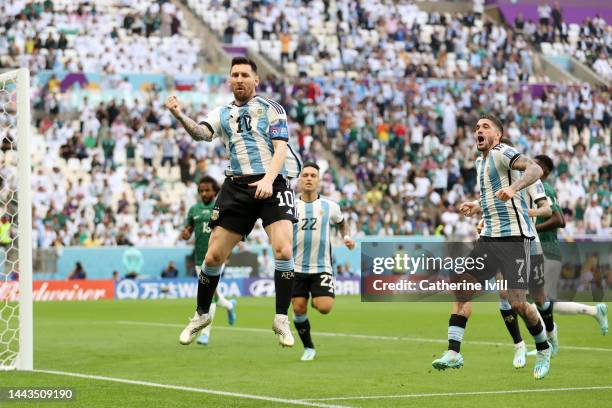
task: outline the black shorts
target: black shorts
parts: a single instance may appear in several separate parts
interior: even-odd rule
[[[544,274],[544,258],[543,254],[536,254],[531,256],[531,268],[529,278],[529,284],[528,286],[530,290],[543,288],[545,283]]]
[[[262,179],[265,175],[257,175],[237,178],[226,178],[223,184],[209,223],[211,229],[217,225],[247,237],[258,218],[262,218],[263,228],[279,220],[290,220],[293,224],[297,222],[294,194],[285,178],[279,175],[273,183],[273,195],[266,199],[256,199],[254,196],[257,188],[247,185]]]
[[[314,298],[324,296],[335,298],[335,283],[333,275],[328,273],[319,273],[315,274],[303,273],[296,273],[293,281],[292,298],[301,297],[308,298],[310,294]]]
[[[507,282],[508,289],[527,289],[528,279],[531,269],[531,240],[520,237],[503,237],[499,238],[487,237],[480,237],[475,243],[469,257],[475,260],[480,259],[481,262],[476,262],[474,266],[465,271],[482,284],[495,276],[498,270],[501,271],[502,276]]]

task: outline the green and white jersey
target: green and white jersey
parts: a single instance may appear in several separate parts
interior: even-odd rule
[[[195,234],[195,266],[201,266],[204,260],[208,247],[209,239],[211,234],[211,230],[208,225],[216,202],[213,200],[207,205],[201,202],[194,205],[189,209],[186,221],[184,226],[193,226],[193,230]]]
[[[549,259],[561,261],[562,260],[560,247],[557,235],[558,228],[555,229],[544,231],[538,233],[545,257]],[[551,185],[547,182],[543,182],[544,190],[547,197],[553,213],[556,212],[563,213],[558,203],[556,193]],[[535,224],[539,224],[544,222],[550,217],[538,217]]]
[[[547,199],[547,198],[543,184],[539,179],[536,182],[528,186],[524,189],[526,193],[529,207],[531,209],[537,209],[538,207],[536,202],[542,199]],[[536,233],[535,238],[532,242],[532,254],[538,255],[542,255],[543,251],[537,234]],[[536,222],[536,217],[530,217],[534,227]]]

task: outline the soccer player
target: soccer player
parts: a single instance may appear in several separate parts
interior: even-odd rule
[[[535,226],[539,236],[545,256],[544,266],[545,284],[545,290],[551,302],[557,299],[557,287],[562,265],[561,264],[561,252],[557,235],[557,230],[564,227],[565,223],[562,211],[558,204],[556,194],[553,188],[546,180],[549,175],[554,169],[554,164],[551,158],[545,155],[539,155],[535,157],[535,161],[539,164],[543,171],[542,181],[546,195],[550,201],[553,213],[550,217],[541,216],[537,218]],[[603,303],[592,306],[574,302],[564,302],[560,301],[554,303],[555,311],[560,314],[569,315],[584,314],[594,317],[598,323],[602,335],[606,335],[608,331],[608,312],[607,305]]]
[[[219,187],[215,179],[209,176],[205,176],[200,179],[197,187],[201,202],[194,205],[188,211],[186,222],[181,234],[182,240],[188,240],[195,231],[195,237],[194,260],[199,278],[206,251],[207,253],[211,231],[209,225],[210,218],[215,205],[215,198],[219,191]],[[207,345],[210,337],[210,332],[216,309],[217,304],[227,310],[228,323],[231,325],[235,324],[236,318],[236,299],[229,301],[217,290],[215,298],[209,309],[211,323],[203,329],[201,334],[197,339],[198,344]]]
[[[558,350],[557,330],[554,322],[552,302],[547,299],[545,291],[544,264],[544,257],[541,244],[537,234],[535,234],[535,238],[532,242],[531,250],[532,254],[530,262],[531,269],[528,281],[529,291],[547,332],[547,337],[551,347],[551,356],[555,356]],[[523,368],[526,364],[527,348],[520,332],[517,313],[513,311],[508,299],[507,291],[500,291],[500,312],[507,329],[514,341],[515,349],[513,364],[514,368]],[[524,189],[528,208],[528,214],[534,224],[537,217],[542,216],[547,217],[553,214],[544,189],[544,185],[538,180]],[[502,138],[501,142],[506,145],[512,146],[510,139]]]
[[[292,300],[294,315],[294,324],[304,346],[304,351],[301,361],[308,361],[313,360],[316,354],[315,347],[310,335],[310,325],[307,314],[307,304],[310,295],[312,299],[312,306],[323,314],[328,314],[333,306],[335,294],[333,271],[331,261],[331,245],[330,234],[331,226],[335,225],[340,228],[344,243],[348,249],[353,249],[355,244],[348,234],[348,226],[344,221],[338,204],[317,194],[320,182],[319,166],[312,162],[306,162],[299,178],[299,185],[301,193],[297,201],[297,208],[300,218],[298,224],[294,224],[294,241],[295,275],[293,286]]]
[[[478,282],[483,283],[495,275],[499,268],[508,285],[508,299],[513,310],[521,315],[536,343],[537,355],[533,374],[536,379],[544,378],[549,373],[551,352],[545,330],[540,321],[537,312],[527,303],[525,294],[529,271],[531,242],[535,236],[535,228],[528,215],[527,203],[521,190],[537,181],[542,174],[541,168],[532,160],[519,153],[511,147],[500,143],[503,133],[503,124],[494,115],[484,115],[478,121],[474,129],[477,148],[482,154],[482,158],[477,169],[477,177],[480,190],[480,200],[462,203],[459,210],[466,216],[471,216],[482,210],[484,221],[484,227],[469,256],[474,259],[480,258],[484,264],[484,268],[473,267],[462,275],[464,282]],[[468,318],[471,314],[471,293],[467,291],[457,291],[448,327],[448,349],[442,357],[432,362],[433,367],[440,370],[460,367],[464,364],[460,349]]]
[[[198,123],[183,114],[180,104],[175,96],[169,96],[165,105],[195,141],[210,141],[216,137],[222,138],[229,156],[229,167],[209,223],[212,231],[198,286],[197,307],[193,317],[179,337],[180,343],[186,345],[191,343],[199,331],[210,323],[210,305],[220,278],[222,265],[238,242],[250,233],[257,219],[261,218],[263,226],[270,240],[275,261],[276,312],[272,327],[282,346],[291,347],[294,343],[287,314],[290,303],[294,272],[292,223],[297,222],[294,206],[294,195],[286,178],[298,177],[302,163],[287,142],[289,137],[286,112],[278,103],[257,95],[256,91],[259,81],[256,64],[248,58],[237,57],[232,60],[229,81],[234,98],[233,102],[213,109],[202,122]]]

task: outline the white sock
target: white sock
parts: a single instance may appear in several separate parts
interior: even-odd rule
[[[210,306],[209,310],[209,314],[211,319],[211,323],[207,326],[201,331],[201,334],[207,334],[209,337],[212,326],[212,321],[213,322],[217,306],[216,303],[212,303]]]
[[[597,314],[597,307],[574,302],[555,302],[554,307],[554,311],[559,314],[566,315],[587,314],[585,315],[596,316]]]
[[[222,307],[228,310],[232,310],[233,308],[233,304],[229,301],[217,290],[216,292],[217,300],[217,304]]]

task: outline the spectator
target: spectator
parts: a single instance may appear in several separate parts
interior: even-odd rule
[[[166,279],[177,278],[178,276],[178,270],[175,266],[173,262],[174,261],[169,261],[168,265],[162,270],[161,274],[161,278]]]
[[[69,281],[70,280],[82,280],[86,279],[86,273],[81,263],[82,262],[76,262],[75,268],[73,270],[68,276]]]

